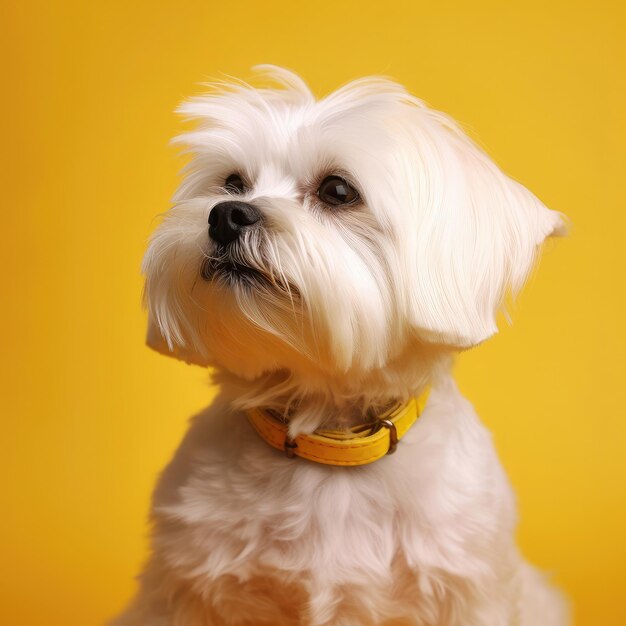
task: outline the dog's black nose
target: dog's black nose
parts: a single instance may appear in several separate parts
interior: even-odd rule
[[[209,225],[209,236],[215,241],[223,245],[225,245],[237,239],[243,230],[247,227],[257,222],[261,219],[261,214],[258,209],[251,205],[240,201],[226,201],[218,204],[213,207],[209,215],[208,221]]]

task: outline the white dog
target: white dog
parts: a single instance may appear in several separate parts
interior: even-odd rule
[[[212,367],[222,392],[212,406],[194,418],[190,431],[160,481],[154,497],[152,555],[140,579],[140,593],[115,624],[119,626],[411,626],[560,626],[568,622],[565,602],[520,555],[513,540],[516,518],[514,499],[487,432],[450,377],[453,353],[479,344],[496,332],[495,315],[507,292],[522,287],[544,238],[563,232],[563,218],[506,175],[446,116],[430,109],[392,81],[375,78],[359,79],[318,102],[300,78],[280,68],[265,67],[277,85],[259,90],[241,83],[219,85],[210,94],[188,100],[179,110],[198,125],[176,140],[193,155],[172,207],[154,235],[145,258],[146,298],[150,319],[149,344],[188,362]]]

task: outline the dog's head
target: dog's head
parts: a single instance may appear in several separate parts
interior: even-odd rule
[[[271,68],[275,89],[256,89],[243,84],[229,84],[182,104],[180,113],[198,122],[196,129],[175,139],[193,154],[171,208],[152,238],[143,264],[150,321],[149,340],[152,346],[196,364],[214,364],[248,379],[276,369],[332,375],[383,368],[415,345],[460,349],[480,343],[497,331],[495,317],[507,290],[517,291],[526,279],[541,242],[564,229],[560,214],[548,209],[529,191],[505,175],[448,117],[430,109],[393,82],[375,78],[358,80],[317,102],[300,78],[284,70]]]

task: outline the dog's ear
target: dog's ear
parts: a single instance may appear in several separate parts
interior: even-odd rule
[[[431,342],[465,348],[478,344],[497,332],[496,315],[508,292],[515,295],[524,284],[542,243],[547,237],[565,234],[565,225],[562,215],[545,207],[529,190],[507,176],[452,122],[435,114],[431,120],[430,140],[428,158],[420,158],[421,163],[430,170],[421,176],[423,189],[417,189],[419,209],[417,243],[414,248],[412,273],[414,272],[409,299],[411,322],[421,338]],[[432,130],[433,122],[438,128],[437,132]]]
[[[183,361],[189,364],[193,364],[205,367],[210,366],[206,356],[198,351],[191,348],[174,343],[169,344],[164,335],[162,330],[151,314],[148,314],[148,328],[146,338],[146,344],[151,348],[164,355],[173,357]]]
[[[193,230],[181,237],[176,229],[177,221],[167,217],[151,237],[150,242],[142,263],[142,271],[145,277],[143,303],[148,312],[148,327],[146,341],[147,345],[162,354],[174,357],[185,362],[202,366],[209,366],[208,353],[198,334],[198,330],[202,327],[202,309],[192,296],[193,286],[197,280],[199,262],[196,241]],[[191,228],[189,219],[186,224]]]

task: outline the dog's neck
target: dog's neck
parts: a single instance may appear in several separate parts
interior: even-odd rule
[[[230,391],[229,396],[233,398],[233,408],[244,410],[259,408],[269,409],[289,424],[290,436],[312,432],[319,428],[346,429],[368,422],[385,413],[395,406],[408,402],[411,397],[418,397],[440,373],[449,371],[450,359],[443,359],[417,370],[403,371],[404,377],[388,369],[363,381],[350,377],[344,381],[320,377],[308,376],[304,379],[287,370],[280,370],[266,374],[251,381],[240,378],[221,370],[215,372],[213,381]]]

